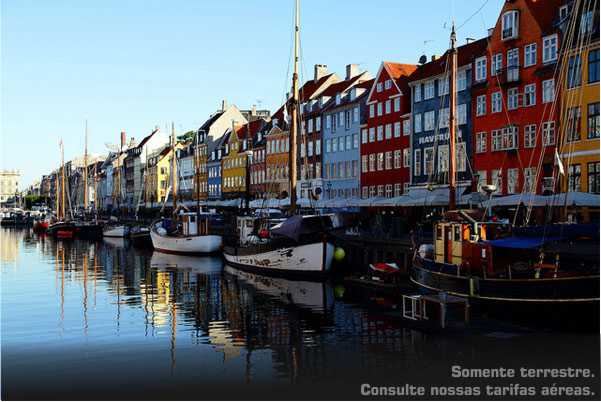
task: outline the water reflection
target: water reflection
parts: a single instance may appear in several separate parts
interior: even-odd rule
[[[419,377],[419,372],[446,372],[449,362],[495,360],[518,353],[531,353],[532,345],[526,337],[507,339],[485,337],[447,336],[419,331],[405,326],[394,312],[370,309],[358,302],[342,299],[330,283],[294,281],[248,273],[224,265],[220,257],[187,257],[134,249],[126,243],[55,240],[22,231],[2,231],[2,249],[14,250],[14,255],[2,262],[2,377],[5,398],[28,389],[30,398],[43,391],[65,399],[80,390],[96,389],[98,398],[130,397],[122,389],[145,390],[131,395],[140,398],[203,398],[250,397],[239,384],[300,385],[298,396],[315,389],[316,384],[376,380]],[[358,398],[345,384],[324,393],[323,397]],[[592,350],[598,345],[579,338],[569,344]],[[44,385],[34,389],[29,386],[31,375]],[[98,378],[105,378],[109,372],[111,379],[98,390]],[[539,335],[535,341],[538,346],[546,344]],[[216,392],[220,394],[196,394],[191,391]],[[19,269],[5,269],[16,261]],[[341,394],[328,395],[336,390]]]

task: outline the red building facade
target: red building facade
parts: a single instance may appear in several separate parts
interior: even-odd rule
[[[487,50],[482,54],[476,55],[472,70],[472,118],[473,124],[472,141],[474,174],[478,179],[479,188],[485,184],[497,185],[497,194],[510,194],[535,191],[539,193],[553,189],[554,154],[559,130],[559,104],[557,103],[559,80],[556,75],[560,44],[560,31],[555,27],[559,16],[560,0],[516,0],[505,2],[495,26],[490,34]]]
[[[361,128],[361,142],[360,146],[361,164],[361,198],[388,197],[399,196],[407,191],[410,181],[411,148],[410,144],[411,132],[411,114],[410,89],[408,85],[409,76],[415,71],[417,65],[402,64],[390,62],[383,62],[375,79],[367,99],[368,116],[366,125]]]

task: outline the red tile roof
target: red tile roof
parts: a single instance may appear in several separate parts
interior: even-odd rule
[[[447,70],[447,62],[451,62],[448,56],[451,54],[448,49],[444,55],[435,60],[424,64],[418,67],[413,74],[411,74],[409,81],[411,82],[442,74]],[[473,59],[480,56],[485,53],[488,43],[487,37],[470,43],[457,48],[457,65],[460,67],[472,63]]]

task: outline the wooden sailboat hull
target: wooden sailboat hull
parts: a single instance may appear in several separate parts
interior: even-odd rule
[[[416,257],[410,271],[410,281],[425,289],[435,291],[443,291],[449,294],[464,297],[501,302],[540,303],[583,303],[599,301],[600,297],[599,286],[600,275],[571,276],[565,277],[532,279],[497,279],[458,275],[449,272],[447,264],[442,264]]]
[[[186,254],[209,254],[219,252],[222,246],[222,237],[217,235],[183,236],[176,236],[162,235],[158,233],[153,229],[150,233],[152,244],[154,249],[165,253]]]
[[[278,275],[305,275],[320,276],[326,274],[330,269],[333,260],[334,250],[334,245],[326,241],[321,241],[301,245],[281,247],[270,250],[262,250],[258,248],[253,252],[253,246],[247,247],[225,247],[224,254],[227,263],[239,268]]]

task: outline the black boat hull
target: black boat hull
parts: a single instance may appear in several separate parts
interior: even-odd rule
[[[450,273],[440,272],[440,265],[432,261],[416,258],[410,270],[410,280],[422,288],[437,292],[442,291],[458,296],[476,299],[502,302],[539,303],[586,303],[599,301],[599,275],[550,278],[532,279],[493,279],[470,276],[455,275]]]

